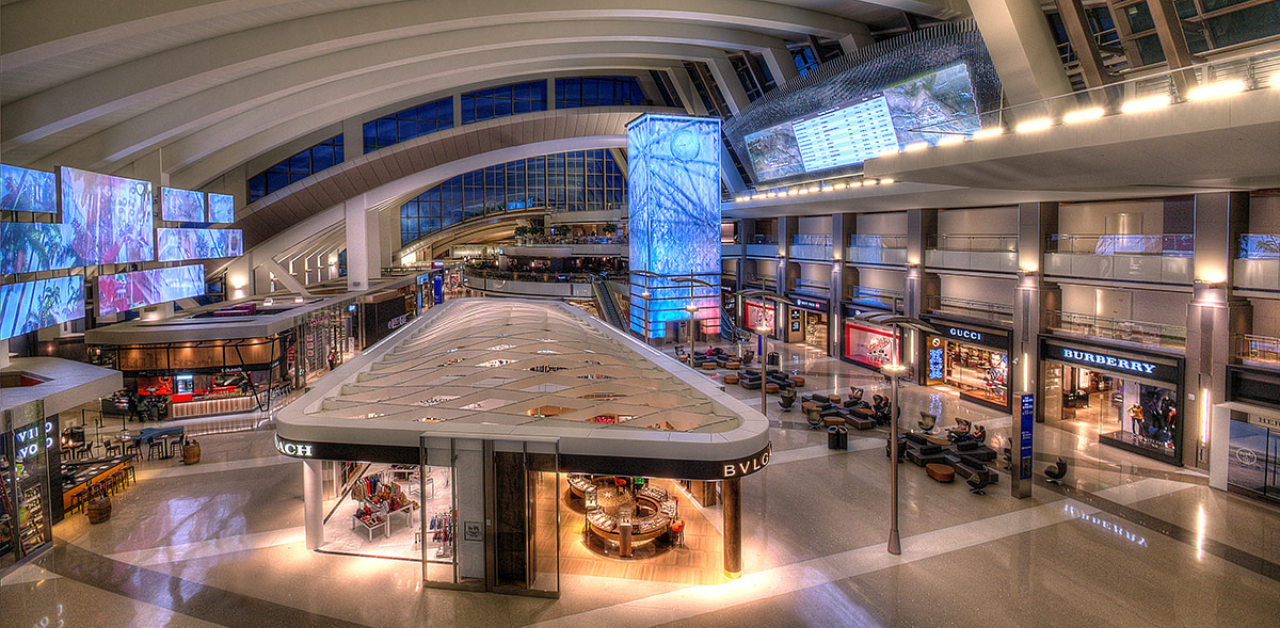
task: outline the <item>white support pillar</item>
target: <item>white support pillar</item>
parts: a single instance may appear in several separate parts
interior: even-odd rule
[[[546,79],[547,103],[547,109],[548,111],[556,109],[555,79],[553,78]]]
[[[876,42],[869,32],[863,33],[852,33],[840,38],[838,42],[842,50],[843,54],[848,55],[859,49],[873,45]]]
[[[350,161],[364,154],[363,131],[363,124],[359,118],[348,118],[342,122],[343,145],[343,162]]]
[[[720,92],[731,112],[735,115],[748,106],[750,102],[745,90],[727,55],[721,54],[712,59],[708,67],[719,88]]]
[[[320,548],[324,543],[322,462],[318,460],[304,460],[303,465],[303,484],[305,545],[308,550],[315,550]]]
[[[990,0],[970,3],[970,7],[988,48],[1009,103],[1016,105],[1070,93],[1071,88],[1039,0]],[[1031,114],[1042,115],[1047,112]]]
[[[378,253],[380,242],[380,226],[376,212],[368,211],[366,196],[362,194],[346,201],[344,205],[347,249],[348,281],[348,289],[352,291],[362,291],[368,289],[370,279],[380,278],[380,257]]]
[[[400,259],[394,254],[400,248],[401,238],[400,206],[393,207],[384,207],[378,211],[379,232],[380,238],[378,245],[380,256],[380,268],[387,268],[400,266]]]
[[[771,48],[763,51],[763,58],[777,87],[781,87],[786,83],[800,76],[791,52],[785,48]]]
[[[697,93],[693,86],[692,80],[685,67],[673,67],[667,71],[672,84],[687,112],[693,115],[705,116],[709,113],[705,104]]]
[[[7,368],[10,364],[10,354],[9,339],[0,340],[0,369]]]

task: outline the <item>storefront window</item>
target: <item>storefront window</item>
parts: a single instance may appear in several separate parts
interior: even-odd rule
[[[55,426],[39,417],[44,405],[37,402],[24,407],[24,411],[14,411],[14,418],[24,423],[0,435],[0,541],[0,569],[7,567],[41,549],[51,542],[52,511],[48,471],[48,450],[54,443]]]
[[[891,362],[893,358],[894,342],[894,335],[890,329],[851,323],[845,323],[845,357],[852,361],[878,369],[880,367]]]
[[[341,462],[326,466],[326,486],[339,487],[326,502],[325,542],[319,550],[331,553],[412,560],[451,560],[454,529],[449,469],[440,467]]]
[[[1280,501],[1280,434],[1265,427],[1243,421],[1233,420],[1230,423],[1230,439],[1228,465],[1228,484],[1235,488],[1257,495],[1268,497]]]
[[[929,336],[926,358],[928,385],[943,384],[957,388],[962,395],[987,403],[1005,407],[1009,401],[1008,378],[1008,356],[1006,352],[936,336]]]
[[[1062,415],[1064,419],[1080,421],[1096,428],[1101,442],[1157,454],[1163,457],[1175,458],[1177,438],[1180,421],[1176,390],[1170,387],[1125,378],[1077,366],[1063,365],[1062,370],[1063,389],[1062,396]]]
[[[772,304],[767,305],[757,301],[744,300],[745,318],[746,326],[750,331],[757,332],[762,324],[769,330],[769,335],[774,335],[776,332],[776,307]]]

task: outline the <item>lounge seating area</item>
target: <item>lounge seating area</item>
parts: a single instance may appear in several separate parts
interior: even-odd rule
[[[930,478],[942,483],[951,482],[956,475],[965,479],[972,493],[982,495],[987,486],[998,482],[998,475],[987,463],[995,460],[996,452],[986,446],[981,440],[970,438],[944,445],[934,442],[921,433],[912,432],[899,436],[899,463],[905,460],[925,469]],[[890,455],[890,448],[886,443],[886,456]]]

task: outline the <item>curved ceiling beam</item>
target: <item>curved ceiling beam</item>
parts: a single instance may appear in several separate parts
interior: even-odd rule
[[[274,68],[258,68],[256,62],[222,72],[204,72],[167,82],[158,68],[134,68],[128,63],[7,105],[0,126],[1,148],[18,164],[31,161],[157,108],[183,101],[185,110],[195,110],[188,120],[207,112],[273,99],[325,82],[400,66],[437,62],[494,51],[530,48],[538,51],[551,46],[590,43],[602,56],[619,43],[631,42],[662,46],[678,45],[716,49],[759,49],[783,45],[779,39],[704,25],[678,25],[662,22],[592,22],[588,23],[545,23],[536,28],[525,25],[510,25],[407,38],[311,57]],[[175,54],[164,67],[198,67],[204,60]]]
[[[407,2],[385,3],[374,0],[255,0],[249,9],[242,0],[137,0],[87,8],[82,0],[49,0],[6,5],[0,32],[0,61],[11,72],[54,61],[66,66],[88,63],[81,73],[91,73],[118,63],[124,51],[103,55],[113,46],[127,46],[134,56],[152,55],[179,47],[206,44],[213,53],[226,46],[246,43],[236,37],[244,32],[287,45],[280,50],[328,45],[333,48],[365,45],[390,32],[403,36],[506,23],[529,23],[552,20],[639,19],[716,23],[768,32],[840,37],[850,33],[867,33],[865,25],[836,15],[785,4],[758,0],[701,0],[695,4],[682,0],[647,0],[641,7],[629,0],[526,0],[517,4],[504,0],[469,0],[465,2]]]
[[[373,208],[457,175],[498,163],[563,151],[625,146],[626,140],[626,123],[643,113],[653,111],[672,112],[666,108],[600,107],[531,113],[459,127],[418,138],[359,157],[295,183],[248,206],[236,225],[243,229],[246,246],[253,247],[309,217],[355,199]]]

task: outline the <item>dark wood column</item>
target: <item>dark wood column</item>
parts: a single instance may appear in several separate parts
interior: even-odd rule
[[[726,576],[731,579],[740,577],[742,572],[742,555],[741,546],[742,540],[741,527],[741,490],[739,478],[729,478],[722,481],[722,491],[724,524],[723,528],[724,556],[724,571]]]

